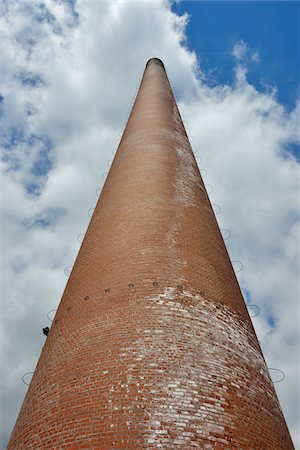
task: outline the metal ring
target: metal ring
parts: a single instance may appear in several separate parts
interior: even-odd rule
[[[236,263],[240,264],[240,268],[237,270],[235,270],[235,273],[238,273],[242,271],[243,270],[243,266],[242,262],[237,260],[235,260],[231,261],[232,264]]]
[[[252,304],[248,304],[247,307],[249,308],[253,307],[257,308],[257,313],[256,313],[253,315],[252,316],[250,315],[251,318],[253,318],[259,315],[260,313],[260,309],[258,305]]]
[[[98,188],[95,192],[97,197],[98,196],[99,196],[101,192],[101,188]]]
[[[277,383],[283,381],[285,377],[285,373],[282,370],[274,368],[270,368],[268,367],[269,372],[271,370],[273,370],[279,372],[282,374],[282,378],[280,380],[274,381],[273,381],[271,376],[270,376],[273,383]]]
[[[182,289],[182,285],[177,285],[178,290],[179,289]]]
[[[25,373],[22,377],[22,379],[23,383],[27,385],[28,387],[30,384],[31,383],[27,383],[24,378],[28,375],[33,374],[35,373],[33,372],[29,372]]]
[[[154,282],[152,283],[154,287],[155,285],[156,287],[160,284],[158,282]]]
[[[79,243],[82,243],[85,235],[85,233],[82,233],[78,235],[77,239]]]
[[[231,236],[231,232],[227,229],[223,229],[221,228],[220,230],[223,237],[223,240],[228,240]],[[224,238],[222,231],[224,231],[229,234],[225,235],[225,237]]]
[[[91,218],[93,214],[93,212],[95,209],[96,208],[91,208],[88,210],[88,214]]]
[[[69,266],[65,267],[64,271],[65,275],[69,277],[71,273],[72,269],[73,266]]]
[[[237,260],[233,260],[232,262],[231,260],[232,266],[235,262],[236,263],[240,264],[240,268],[237,270],[235,270],[235,273],[238,273],[242,271],[243,270],[243,266],[242,262]]]
[[[211,204],[213,210],[215,215],[217,215],[222,211],[221,207],[217,204]],[[215,207],[217,207],[218,208],[216,212],[214,208]]]
[[[106,288],[105,291],[106,293],[110,292],[110,288]]]
[[[129,284],[128,285],[129,288],[133,288],[134,286],[135,285],[131,283]]]
[[[211,184],[207,184],[206,186],[205,184],[206,191],[209,196],[214,190],[213,186]],[[208,189],[206,188],[210,187],[210,188],[209,192]]]
[[[53,322],[54,317],[52,320],[49,316],[49,314],[52,312],[56,312],[56,309],[55,309],[48,311],[47,316],[48,320],[52,322]]]

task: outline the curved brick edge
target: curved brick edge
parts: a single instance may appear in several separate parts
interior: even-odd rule
[[[150,59],[149,59],[147,63],[146,62],[146,67],[150,65],[151,64],[156,64],[163,67],[165,70],[165,67],[161,59],[155,57]]]
[[[46,377],[41,378],[41,369],[31,386],[34,403],[24,404],[14,437],[8,448],[15,449],[119,448],[124,449],[184,448],[219,449],[292,449],[276,395],[257,341],[250,326],[241,316],[224,305],[215,303],[194,292],[178,291],[178,287],[169,287],[163,291],[144,297],[132,298],[118,306],[114,301],[103,318],[95,318],[87,324],[83,321],[65,338],[56,337],[56,346],[46,349],[52,364]],[[46,411],[43,402],[47,402],[48,415],[40,417],[40,410]],[[35,425],[33,434],[31,428],[32,420]],[[43,360],[38,364],[43,368]]]

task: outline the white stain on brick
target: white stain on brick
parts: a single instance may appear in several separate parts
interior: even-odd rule
[[[193,155],[188,139],[182,129],[181,118],[175,103],[174,105],[173,112],[173,121],[177,130],[176,137],[177,145],[174,146],[178,161],[177,168],[174,180],[174,185],[175,191],[174,200],[185,206],[201,207],[205,205],[199,204],[199,198],[196,192],[200,188],[206,196],[206,192],[200,181],[198,166]]]
[[[169,286],[165,290],[144,299],[147,303],[146,307],[156,320],[152,330],[151,340],[146,338],[149,333],[149,329],[144,330],[135,344],[136,360],[142,355],[152,359],[147,362],[153,376],[156,374],[157,368],[169,361],[167,352],[171,352],[173,359],[160,377],[155,378],[155,389],[149,390],[156,400],[147,404],[146,409],[148,416],[144,431],[146,445],[152,443],[156,449],[160,446],[176,446],[180,443],[184,448],[197,447],[195,440],[199,440],[199,436],[217,443],[231,445],[224,437],[225,428],[234,428],[240,419],[229,407],[229,388],[234,390],[236,394],[242,393],[241,401],[257,396],[260,386],[270,382],[263,358],[253,337],[251,328],[233,311],[224,305],[218,307],[200,295],[187,291],[179,292],[175,287]],[[273,401],[278,402],[270,384],[269,394]],[[249,370],[255,368],[255,378],[251,378]],[[230,359],[239,365],[234,366],[230,364]],[[165,328],[160,328],[165,324],[169,325]],[[187,305],[186,299],[190,300]]]
[[[128,417],[128,429],[134,422],[133,408],[142,410],[144,415],[140,420],[145,448],[207,448],[209,441],[214,446],[232,448],[228,431],[234,432],[240,425],[243,403],[251,401],[255,404],[263,393],[271,402],[278,403],[264,361],[250,325],[238,314],[225,305],[217,304],[201,295],[187,290],[180,291],[171,285],[162,291],[133,301],[139,303],[139,308],[147,310],[148,321],[144,327],[137,326],[138,333],[136,339],[128,346],[121,347],[119,354],[124,366],[122,381],[115,384],[107,394],[111,411],[117,411],[121,406]],[[124,393],[126,398],[133,400],[125,407],[117,402],[124,397]],[[240,407],[231,406],[233,399],[238,399]]]

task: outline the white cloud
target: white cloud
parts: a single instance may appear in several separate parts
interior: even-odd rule
[[[197,80],[200,73],[196,56],[185,48],[185,28],[188,18],[174,15],[166,2],[80,2],[74,10],[71,3],[47,1],[41,4],[6,2],[2,6],[0,53],[1,80],[0,93],[3,97],[2,130],[1,140],[5,157],[3,165],[3,251],[2,256],[3,272],[2,337],[4,377],[1,390],[5,392],[2,403],[5,409],[2,419],[4,434],[2,445],[9,435],[24,395],[21,376],[34,368],[44,340],[40,329],[47,324],[46,311],[56,308],[66,281],[63,268],[73,262],[79,247],[76,236],[86,229],[89,219],[87,211],[96,202],[95,190],[103,184],[102,176],[107,170],[126,120],[147,59],[156,55],[163,60],[182,110],[202,159],[199,165],[209,172],[205,180],[215,187],[210,199],[223,207],[218,217],[222,226],[231,230],[232,238],[227,241],[232,259],[242,259],[245,268],[240,277],[241,285],[251,293],[252,303],[260,305],[261,313],[254,321],[269,366],[283,369],[288,380],[276,386],[290,428],[295,437],[298,411],[295,393],[297,389],[297,337],[299,320],[297,275],[298,175],[298,165],[287,149],[297,139],[298,116],[296,112],[287,113],[277,101],[274,92],[261,94],[248,84],[244,58],[258,59],[242,40],[236,44],[232,54],[237,59],[236,80],[233,86],[209,87]],[[274,327],[267,321],[271,316],[274,320]]]
[[[243,40],[239,40],[234,46],[232,52],[233,56],[238,60],[242,60],[244,59],[247,52],[248,48],[246,44]]]
[[[255,62],[259,62],[259,54],[257,51],[253,51],[243,40],[240,40],[234,44],[232,51],[232,56],[239,62],[251,62],[249,61]]]

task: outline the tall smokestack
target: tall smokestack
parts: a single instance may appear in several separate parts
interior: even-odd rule
[[[285,450],[294,449],[242,295],[187,136],[162,62],[155,58],[147,63],[139,91],[116,154],[63,295],[10,440],[8,449],[146,449],[157,448],[244,449]]]

